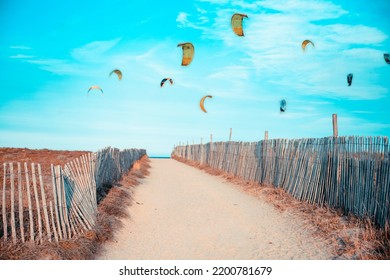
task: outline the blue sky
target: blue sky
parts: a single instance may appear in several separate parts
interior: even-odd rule
[[[390,53],[390,2],[386,0],[370,1],[324,1],[282,0],[247,1],[239,0],[153,1],[153,5],[147,1],[118,0],[104,1],[82,1],[2,0],[0,4],[0,146],[75,150],[80,149],[93,151],[108,146],[123,148],[146,148],[150,155],[169,155],[175,143],[207,142],[212,132],[214,141],[226,141],[229,136],[229,128],[233,129],[233,141],[257,141],[263,138],[265,129],[269,131],[269,138],[294,138],[323,137],[332,135],[332,113],[338,113],[339,135],[390,136],[390,113],[388,106],[390,99],[390,66],[383,60],[383,53]],[[181,50],[176,44],[189,41],[195,45],[194,61],[187,67],[181,66]],[[238,37],[231,31],[230,20],[233,13],[243,13],[249,16],[244,21],[245,37]],[[200,111],[199,102],[203,95],[213,95],[205,103],[207,114]],[[108,73],[117,68],[123,72],[123,79],[119,81]],[[315,45],[302,52],[301,42],[309,38]],[[279,113],[279,102],[282,98],[287,101],[287,112]],[[167,76],[175,82],[160,89],[160,81]],[[87,92],[91,85],[99,85],[104,91],[103,95],[96,91]],[[346,76],[349,72],[355,74],[352,86],[348,88]]]

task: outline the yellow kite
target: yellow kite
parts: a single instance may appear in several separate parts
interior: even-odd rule
[[[190,64],[193,59],[194,55],[194,47],[192,43],[188,42],[184,43],[181,43],[176,46],[178,47],[182,47],[183,52],[182,59],[182,66],[186,66]]]
[[[302,50],[305,51],[306,47],[309,43],[314,47],[314,43],[312,41],[308,40],[304,40],[302,43]]]
[[[233,15],[231,19],[231,25],[234,33],[239,36],[244,36],[243,27],[242,28],[243,17],[247,18],[249,17],[245,14],[239,14],[237,13]]]
[[[207,113],[206,109],[204,107],[204,102],[206,98],[212,98],[212,97],[211,95],[207,95],[203,97],[202,98],[200,101],[200,107],[203,112]]]
[[[114,73],[118,76],[118,80],[121,80],[122,78],[122,72],[120,70],[116,69],[110,72],[110,76]]]
[[[98,86],[96,85],[94,85],[90,87],[88,91],[88,93],[93,89],[95,89],[100,90],[103,95],[103,90]]]

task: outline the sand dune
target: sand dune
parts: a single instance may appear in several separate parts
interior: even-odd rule
[[[207,174],[202,171],[170,159],[151,159],[150,175],[134,190],[134,203],[128,209],[131,218],[124,220],[124,227],[117,234],[114,241],[106,245],[99,259],[184,259],[189,260],[204,259],[208,260],[217,259],[276,259],[280,260],[299,259],[331,259],[331,249],[327,245],[311,236],[309,231],[303,226],[303,222],[300,218],[275,210],[273,206],[237,189],[234,185],[225,181],[221,178]]]

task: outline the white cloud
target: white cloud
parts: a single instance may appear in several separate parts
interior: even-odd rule
[[[18,45],[16,46],[10,46],[11,49],[27,50],[29,50],[32,48],[27,46],[22,45]]]
[[[375,112],[369,111],[351,111],[351,113],[356,114],[372,114]]]
[[[176,20],[179,23],[183,26],[187,24],[188,20],[187,18],[189,14],[184,12],[180,12],[177,17]]]
[[[32,64],[34,64],[39,65],[41,69],[57,74],[61,75],[72,74],[81,74],[85,71],[81,70],[84,68],[79,65],[75,63],[73,63],[67,60],[57,59],[29,59],[25,61]]]
[[[75,59],[81,61],[94,61],[99,60],[104,53],[111,49],[118,44],[121,39],[117,37],[117,39],[106,41],[95,41],[87,44],[79,48],[74,49],[71,53],[71,56]]]
[[[197,6],[196,5],[196,9],[198,13],[203,14],[207,14],[207,10],[200,8]]]
[[[235,66],[227,66],[221,69],[216,70],[216,72],[211,74],[207,76],[207,79],[220,79],[228,81],[235,80],[244,80],[244,82],[248,80],[249,76],[249,71],[248,67],[243,66],[239,66],[233,65]]]
[[[389,37],[381,31],[376,28],[371,27],[362,25],[355,25],[337,24],[332,25],[327,25],[326,28],[321,28],[324,35],[324,39],[327,40],[327,39],[337,43],[346,44],[350,45],[353,44],[377,44],[382,42]]]
[[[309,2],[305,0],[266,0],[260,2],[260,6],[266,8],[276,10],[288,14],[296,15],[298,17],[304,20],[315,20],[330,19],[337,18],[347,13],[347,12],[339,6],[327,1],[316,1],[314,0]]]
[[[205,16],[199,16],[198,19],[200,24],[204,24],[209,22],[209,19]]]
[[[351,58],[355,58],[354,59],[358,58],[362,58],[366,61],[374,60],[377,59],[381,61],[382,61],[383,52],[379,50],[366,47],[367,48],[352,48],[345,50],[342,51],[343,55],[345,55]]]
[[[69,53],[73,59],[42,58],[29,55],[20,54],[12,56],[9,58],[19,59],[32,64],[39,65],[41,69],[60,75],[71,75],[94,76],[96,72],[95,68],[89,67],[91,63],[98,64],[107,64],[107,56],[103,61],[102,56],[108,51],[118,44],[121,38],[105,41],[95,41],[74,49]]]
[[[229,0],[199,0],[197,1],[203,2],[207,2],[213,4],[225,4],[229,3]]]
[[[234,6],[238,6],[243,9],[247,10],[249,9],[253,10],[257,9],[261,6],[261,2],[260,1],[256,1],[252,3],[248,3],[248,1],[244,1],[240,0],[241,1],[233,1],[232,4]]]
[[[30,55],[18,54],[16,55],[11,56],[8,58],[19,59],[34,58],[34,56]]]
[[[179,28],[186,28],[201,29],[199,30],[205,29],[205,24],[209,22],[208,16],[207,18],[205,15],[205,13],[201,12],[198,16],[195,21],[193,21],[189,20],[190,14],[183,12],[179,12],[179,13],[176,19]]]

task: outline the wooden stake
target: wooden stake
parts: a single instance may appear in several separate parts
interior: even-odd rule
[[[61,172],[61,168],[60,166],[56,166],[57,172],[56,176],[57,182],[56,187],[57,185],[57,191],[59,207],[59,211],[62,229],[62,233],[64,238],[67,239],[67,235],[65,223],[64,213],[63,196],[63,184],[62,180],[63,180]]]
[[[35,236],[34,227],[34,223],[33,216],[31,199],[30,186],[29,176],[28,167],[27,163],[25,161],[24,165],[25,169],[26,185],[27,195],[29,211],[29,215],[30,231],[30,243],[33,244],[34,242],[34,234]]]
[[[54,217],[53,208],[52,201],[50,201],[50,213],[53,229],[54,237],[57,244],[59,240],[58,239],[57,231],[56,229]]]
[[[36,204],[37,212],[38,226],[39,240],[41,244],[42,242],[42,224],[40,210],[39,198],[37,188],[36,176],[35,171],[35,166],[33,162],[32,165],[32,175],[34,192]]]
[[[3,163],[4,175],[3,180],[3,184],[2,203],[2,209],[3,223],[4,241],[5,243],[7,240],[8,230],[7,226],[6,209],[6,171],[6,163]]]
[[[232,128],[230,128],[229,138],[229,142],[231,142],[232,136]]]
[[[58,235],[59,235],[60,240],[62,240],[62,237],[60,220],[58,208],[57,188],[57,182],[55,169],[52,163],[51,165],[52,183],[53,192],[54,202],[54,211],[57,224]]]
[[[338,129],[337,118],[337,114],[333,114],[332,116],[333,126],[333,137],[338,137]]]
[[[71,238],[71,233],[72,233],[71,229],[70,216],[70,212],[72,211],[72,207],[70,201],[72,190],[66,182],[65,184],[65,176],[66,176],[64,171],[59,165],[58,169],[60,173],[59,179],[60,177],[61,192],[63,215],[64,222],[63,226],[65,226],[64,229],[66,232],[66,236],[64,232],[65,239],[66,238]]]
[[[264,140],[268,140],[268,131],[265,131],[264,138]]]
[[[95,154],[90,153],[89,155],[90,169],[91,175],[91,179],[93,184],[94,194],[94,204],[97,209],[97,195],[96,191],[97,191],[95,175],[95,166],[96,158]]]
[[[23,211],[23,199],[22,184],[21,165],[18,161],[17,165],[18,167],[18,184],[19,202],[19,221],[22,244],[23,243],[25,242],[24,231],[24,225],[23,220],[24,222]]]
[[[11,189],[11,232],[13,240],[13,243],[16,244],[16,233],[15,220],[15,216],[14,197],[14,180],[13,167],[13,163],[9,163],[10,171]]]
[[[42,200],[42,204],[44,215],[46,227],[47,237],[49,242],[51,242],[51,233],[50,226],[47,209],[46,199],[43,182],[42,177],[41,166],[42,165],[38,164],[38,172],[40,184],[41,196]]]

